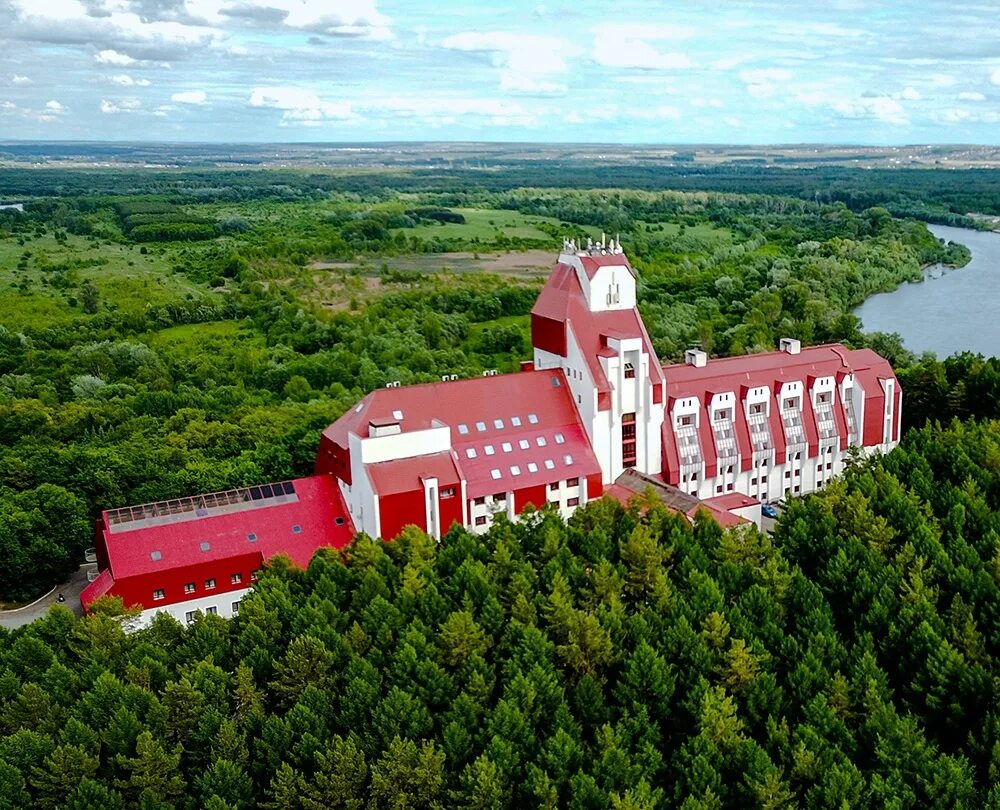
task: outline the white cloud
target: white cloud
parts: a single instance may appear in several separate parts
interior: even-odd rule
[[[844,118],[859,119],[873,119],[887,123],[902,126],[909,124],[909,120],[901,104],[890,96],[866,96],[855,100],[843,100],[833,104],[833,110]]]
[[[914,87],[906,87],[899,95],[900,98],[904,100],[921,100],[921,95]]]
[[[108,114],[129,113],[138,110],[141,106],[141,102],[137,99],[123,99],[116,101],[111,101],[106,99],[102,99],[99,106],[101,113]]]
[[[719,98],[710,98],[708,99],[700,97],[694,97],[689,100],[689,102],[692,106],[702,108],[704,107],[721,108],[725,105]]]
[[[963,101],[978,102],[986,101],[986,97],[983,93],[972,91],[964,91],[958,94],[958,99]]]
[[[6,111],[8,112],[17,110],[17,105],[7,100],[0,102],[0,110]]]
[[[994,70],[990,77],[990,80],[992,84],[1000,86],[1000,67],[999,69]]]
[[[172,102],[191,105],[204,105],[207,101],[207,95],[205,91],[200,90],[190,91],[178,92],[171,95],[170,99]]]
[[[65,108],[59,101],[55,100],[49,100],[46,104],[46,109],[52,112],[59,113],[64,112]]]
[[[761,69],[749,69],[741,71],[739,75],[740,80],[745,84],[747,92],[754,97],[765,97],[773,95],[778,90],[778,84],[790,81],[793,77],[792,71],[781,68],[765,68]]]
[[[15,74],[11,80],[11,84],[15,86],[24,86],[29,85],[33,83],[29,77]]]
[[[929,79],[933,87],[949,87],[955,85],[957,81],[954,76],[947,74],[937,73],[931,75]]]
[[[466,31],[447,37],[441,44],[446,49],[466,52],[490,54],[493,66],[499,69],[501,90],[512,92],[531,93],[561,93],[566,91],[566,84],[554,79],[567,73],[569,68],[563,56],[573,49],[560,39],[550,37],[530,35],[517,35],[505,32],[480,32]]]
[[[350,103],[324,101],[314,92],[305,88],[293,86],[276,86],[272,87],[256,87],[251,94],[249,100],[250,107],[279,109],[283,112],[281,125],[297,124],[307,126],[316,126],[326,120],[348,120],[355,117]]]
[[[151,85],[150,80],[141,78],[137,79],[125,74],[119,74],[106,77],[110,83],[120,86],[128,87],[135,86],[146,87]]]
[[[119,66],[127,66],[135,64],[137,60],[128,55],[112,49],[107,49],[101,51],[94,56],[98,63]]]
[[[593,57],[595,62],[605,67],[644,70],[674,70],[690,68],[693,64],[686,54],[674,51],[661,51],[654,43],[666,40],[685,39],[694,35],[694,30],[684,26],[662,25],[611,24],[594,28]]]

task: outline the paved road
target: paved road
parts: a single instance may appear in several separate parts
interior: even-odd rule
[[[34,605],[11,611],[0,611],[0,627],[11,629],[23,626],[45,615],[48,611],[51,605],[56,603],[60,592],[65,596],[65,605],[73,611],[78,616],[82,614],[82,610],[79,599],[81,591],[87,586],[88,582],[87,574],[88,570],[96,570],[96,564],[84,564],[69,579],[51,594]]]

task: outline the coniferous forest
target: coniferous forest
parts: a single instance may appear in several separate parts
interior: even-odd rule
[[[1000,725],[998,699],[1000,423],[914,429],[893,455],[861,464],[822,494],[791,503],[772,539],[751,530],[723,532],[710,518],[689,523],[640,497],[627,510],[611,500],[595,501],[565,524],[549,513],[494,527],[484,539],[454,528],[439,545],[415,530],[386,545],[361,536],[345,556],[319,552],[306,572],[273,563],[232,622],[205,615],[186,628],[163,616],[148,630],[126,635],[111,604],[84,621],[57,607],[46,619],[2,640],[0,687],[0,806],[49,808],[485,808],[512,807],[631,808],[970,808],[999,807]]]
[[[83,620],[58,605],[40,622],[0,633],[0,808],[564,808],[1000,808],[1000,424],[1000,360],[973,356],[913,357],[894,335],[868,334],[850,311],[869,295],[918,278],[928,264],[964,265],[968,250],[939,242],[913,214],[964,224],[965,206],[989,198],[991,176],[900,172],[887,191],[872,187],[872,174],[839,172],[827,195],[813,189],[827,175],[789,171],[735,192],[742,173],[693,176],[694,191],[659,191],[672,177],[598,190],[524,187],[525,166],[471,184],[465,174],[183,171],[156,173],[48,169],[0,174],[0,193],[25,197],[25,211],[0,211],[0,599],[6,607],[32,600],[78,567],[101,509],[282,479],[310,472],[319,432],[367,392],[382,385],[513,370],[530,352],[528,314],[562,237],[619,233],[639,278],[640,308],[661,361],[676,361],[693,344],[715,356],[772,350],[779,337],[873,347],[894,362],[904,393],[905,441],[889,456],[860,462],[821,494],[789,502],[772,536],[669,515],[654,498],[592,503],[566,523],[544,511],[476,538],[454,527],[439,545],[412,529],[390,544],[362,536],[342,555],[321,551],[306,572],[274,560],[232,622],[204,615],[187,627],[161,616],[149,630],[126,633],[128,607],[110,602]]]

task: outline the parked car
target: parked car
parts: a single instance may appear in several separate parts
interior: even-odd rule
[[[771,504],[763,504],[761,508],[761,512],[763,516],[774,519],[777,518],[779,513],[777,508]]]

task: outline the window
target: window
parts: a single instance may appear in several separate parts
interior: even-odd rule
[[[206,614],[209,615],[217,615],[218,609],[216,606],[210,606],[206,608]]]
[[[486,516],[480,516],[475,518],[475,526],[482,526],[486,524],[487,520]]]
[[[794,491],[797,495],[800,491],[800,486],[798,485],[797,484],[794,488]]]
[[[565,443],[565,439],[563,433],[555,433],[554,437],[556,444],[561,444]]]
[[[716,486],[715,490],[717,494],[721,494],[723,489],[723,488],[721,484],[720,484]]]
[[[233,615],[238,615],[240,605],[240,601],[236,601],[231,603],[231,610]]]
[[[476,424],[476,428],[478,432],[486,432],[486,424],[482,421],[477,421]]]
[[[567,454],[563,456],[564,462],[567,466],[574,464],[573,463],[573,458],[571,455]]]
[[[828,470],[832,470],[832,463],[827,463],[826,465],[826,469]]]
[[[335,525],[339,526],[344,525],[345,521],[344,517],[340,516],[339,516],[335,518]]]
[[[624,370],[624,377],[627,379],[634,379],[636,375],[634,365],[631,363],[626,363]]]
[[[766,484],[768,479],[767,478],[766,474],[765,476],[762,476],[760,480],[762,484]]]
[[[528,413],[528,420],[530,424],[537,424],[539,420],[538,419],[537,415],[533,413]]]
[[[513,416],[510,420],[512,426],[516,427],[520,427],[522,423],[521,419],[517,416]]]
[[[482,506],[485,505],[485,497],[479,497],[474,500],[474,505],[478,506]]]
[[[553,482],[548,485],[549,491],[558,491],[560,485],[559,482]]]
[[[195,611],[187,611],[185,614],[185,621],[189,624],[193,622],[195,618]]]
[[[538,473],[538,467],[535,462],[529,462],[527,465],[528,472],[533,473]]]
[[[495,454],[495,448],[491,445],[488,444],[484,446],[484,451],[487,456],[491,456]]]
[[[499,419],[495,419],[493,423],[495,428],[499,430],[504,430],[504,424],[503,420],[498,418]]]
[[[456,426],[460,435],[468,435],[469,431],[468,425],[464,423],[461,423]]]
[[[242,573],[235,573],[231,575],[231,584],[240,584],[242,581]]]
[[[506,503],[506,493],[497,493],[492,496],[493,503]]]
[[[728,483],[726,487],[727,492],[732,492],[734,489],[734,484],[732,483]]]
[[[503,442],[501,446],[503,451],[503,452],[508,453],[512,451],[512,447],[511,443],[507,442]]]
[[[784,475],[785,479],[790,479],[791,475],[790,471],[785,471]]]
[[[751,484],[752,486],[756,486],[758,483],[758,481],[757,477],[753,477],[751,480]]]
[[[572,507],[578,506],[580,501],[579,497],[572,497],[567,500],[567,506]]]
[[[454,498],[456,491],[454,487],[448,487],[440,489],[440,498],[445,499]]]
[[[189,594],[194,593],[196,588],[195,583],[188,583],[184,585],[184,593]]]
[[[519,445],[520,449],[525,450],[529,449],[531,443],[526,439],[519,440]]]
[[[216,586],[216,581],[213,577],[209,579],[206,579],[204,585],[206,589],[214,589]]]
[[[546,469],[551,470],[555,468],[555,462],[551,459],[547,459],[543,462]]]
[[[472,459],[477,458],[477,452],[475,448],[467,448],[466,452],[467,458]]]
[[[258,572],[256,571],[252,571],[250,577],[251,582],[256,582],[258,579]]]
[[[567,487],[574,487],[579,486],[579,477],[575,477],[567,480]]]
[[[302,529],[300,525],[295,523],[292,527],[292,532],[295,534],[300,534],[302,533]]]
[[[512,465],[510,468],[511,475],[515,476],[519,476],[521,473],[520,467],[517,465]]]
[[[491,469],[491,476],[493,480],[499,480],[501,477],[501,471],[498,469]]]
[[[154,589],[153,594],[153,599],[158,601],[159,600],[163,600],[165,597],[165,593],[164,589]]]
[[[547,442],[544,436],[540,436],[536,438],[536,443],[538,447],[543,447],[547,446]]]

